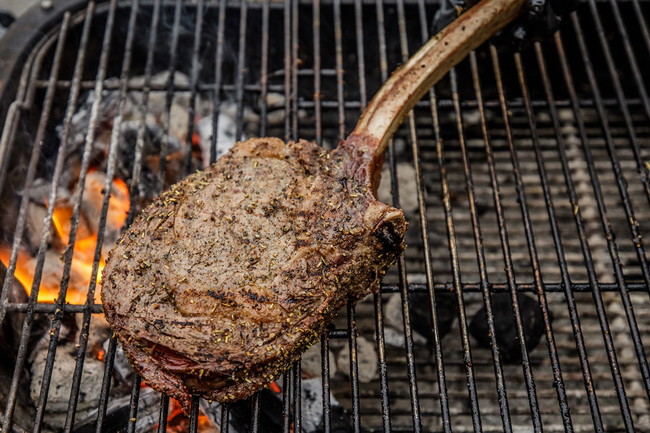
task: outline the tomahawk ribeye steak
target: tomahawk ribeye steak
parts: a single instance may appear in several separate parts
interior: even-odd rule
[[[349,299],[359,299],[378,289],[383,275],[402,250],[406,223],[401,211],[374,199],[387,141],[408,110],[442,76],[471,50],[516,16],[524,0],[484,0],[437,35],[391,76],[369,105],[350,137],[331,152],[305,140],[286,143],[276,138],[256,138],[235,145],[230,152],[205,171],[187,177],[156,199],[139,215],[109,255],[102,282],[102,300],[105,313],[132,364],[149,385],[177,399],[188,411],[192,393],[220,402],[247,398],[286,370],[321,334],[324,327]]]

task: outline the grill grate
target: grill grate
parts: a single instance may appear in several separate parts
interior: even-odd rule
[[[408,249],[385,280],[381,292],[343,311],[321,341],[323,431],[333,431],[333,396],[350,414],[351,431],[650,431],[650,374],[644,341],[648,339],[650,274],[644,240],[650,233],[650,99],[647,94],[650,47],[648,24],[650,1],[584,1],[553,39],[515,55],[482,46],[446,76],[412,112],[394,138],[387,157],[384,198],[405,209],[409,221]],[[112,191],[119,168],[121,132],[132,109],[136,125],[129,184],[130,208],[126,224],[132,221],[144,191],[146,120],[154,99],[162,100],[159,164],[153,168],[153,193],[163,190],[174,147],[171,132],[179,99],[186,98],[184,143],[196,141],[202,115],[216,132],[227,121],[222,107],[232,104],[234,133],[311,139],[330,149],[349,132],[370,97],[392,69],[424,42],[437,3],[423,0],[206,1],[114,0],[70,5],[55,25],[46,29],[27,57],[14,95],[5,90],[2,134],[0,139],[3,240],[10,250],[0,305],[1,340],[7,326],[17,320],[17,342],[7,381],[0,373],[2,431],[111,431],[113,424],[133,432],[142,430],[146,390],[135,376],[122,395],[131,399],[123,413],[110,412],[120,349],[112,337],[105,348],[103,375],[91,424],[80,425],[82,380],[91,357],[89,339],[101,310],[95,299],[111,199],[104,193],[85,304],[66,304],[77,238],[82,233],[83,187],[73,190],[70,234],[63,254],[59,296],[54,303],[36,302],[48,252],[55,206],[46,207],[44,230],[36,234],[34,283],[28,300],[11,298],[19,254],[29,231],[31,191],[38,189],[38,179],[48,179],[47,203],[57,203],[75,142],[80,156],[79,185],[86,185],[94,161],[93,145],[107,133],[105,191]],[[78,324],[74,366],[60,429],[52,427],[50,394],[70,319]],[[301,395],[306,373],[299,363],[283,376],[282,402],[276,414],[284,432],[306,429],[309,414]],[[522,296],[535,301],[544,343],[533,349],[516,343],[513,364],[498,348],[500,318],[513,315],[515,341],[523,342],[530,329]],[[35,335],[45,322],[49,336],[42,378],[32,403],[22,396]],[[471,322],[481,307],[487,312],[488,348],[481,347],[471,335]],[[250,432],[268,431],[262,420],[266,404],[258,394],[250,403]],[[157,432],[168,431],[169,400],[163,396],[158,404]],[[179,177],[196,169],[191,145],[181,157]],[[228,432],[236,409],[223,407],[216,420]],[[199,400],[194,398],[188,429],[200,432]],[[208,161],[215,161],[223,145],[216,133],[209,140]],[[117,95],[109,129],[102,110],[110,95]],[[327,353],[348,350],[347,364],[335,366]],[[90,110],[80,133],[75,124],[85,102]],[[369,380],[363,378],[369,359],[376,364],[377,374]],[[454,313],[450,331],[443,328],[446,310]],[[247,107],[260,116],[251,129]],[[403,346],[390,345],[396,328]],[[363,341],[373,341],[371,355],[362,350]],[[497,294],[506,295],[507,308],[497,301]],[[427,336],[416,327],[424,319]]]

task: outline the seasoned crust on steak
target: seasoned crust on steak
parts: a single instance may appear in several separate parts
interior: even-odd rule
[[[191,393],[222,402],[246,398],[276,378],[318,339],[324,327],[349,298],[358,299],[378,289],[383,274],[401,251],[406,224],[401,211],[375,200],[366,174],[345,150],[327,151],[307,141],[285,143],[275,138],[258,138],[239,143],[208,170],[191,175],[160,196],[138,216],[109,255],[103,274],[102,300],[104,311],[135,370],[154,388],[178,399],[188,411]]]

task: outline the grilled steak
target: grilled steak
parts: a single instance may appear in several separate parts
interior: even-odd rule
[[[142,212],[111,253],[105,270],[102,294],[105,313],[136,370],[152,385],[187,405],[193,392],[214,400],[225,401],[244,398],[270,382],[319,337],[324,326],[349,298],[358,299],[377,289],[382,276],[401,250],[406,224],[401,211],[377,201],[365,181],[365,170],[358,170],[345,149],[329,152],[307,141],[285,143],[279,139],[261,138],[239,143],[215,165],[176,184]]]
[[[111,252],[103,273],[102,303],[107,318],[136,371],[153,387],[179,400],[187,412],[192,394],[223,402],[247,398],[288,368],[320,335],[324,327],[348,299],[358,299],[378,289],[382,277],[402,249],[406,223],[401,211],[374,199],[384,154],[390,136],[408,111],[436,79],[474,47],[515,16],[524,0],[485,0],[475,14],[465,14],[423,48],[391,77],[366,109],[352,135],[331,153],[307,141],[285,143],[275,138],[258,138],[239,143],[208,170],[189,176],[153,201],[138,217]]]

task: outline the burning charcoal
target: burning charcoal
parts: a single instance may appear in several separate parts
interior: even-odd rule
[[[73,375],[77,357],[77,350],[74,344],[68,343],[57,348],[56,358],[53,368],[48,398],[46,422],[50,427],[58,429],[64,426],[69,401]],[[80,390],[78,395],[77,418],[82,419],[90,415],[98,406],[99,395],[97,390],[101,389],[102,380],[104,371],[104,363],[98,359],[87,356],[84,365]],[[47,352],[47,339],[44,339],[39,347],[31,355],[31,369],[32,379],[30,389],[30,393],[33,403],[37,403],[40,395]]]
[[[301,432],[306,433],[319,433],[323,431],[323,384],[320,376],[309,379],[302,379],[301,384]],[[282,410],[283,406],[282,399],[282,393],[277,393],[269,389],[264,389],[258,393],[260,401],[259,433],[273,433],[282,430],[283,425]],[[251,399],[233,403],[229,405],[229,432],[236,433],[249,432],[252,415]],[[334,396],[330,392],[331,418],[331,431],[337,433],[343,433],[353,431],[349,415],[340,405]],[[221,410],[219,404],[202,402],[202,409],[209,418],[220,421]]]
[[[410,303],[411,325],[413,330],[424,337],[429,348],[433,349],[433,337],[431,316],[428,293],[410,293]],[[449,293],[435,293],[436,310],[438,318],[437,322],[438,330],[441,339],[449,333],[454,323],[457,319],[457,304],[455,294]]]
[[[509,293],[496,293],[491,296],[497,344],[502,361],[516,363],[521,362],[521,347],[518,337]],[[522,319],[526,347],[529,352],[535,349],[544,333],[544,324],[542,314],[536,301],[530,297],[519,294],[518,299],[519,307]],[[487,326],[485,309],[483,306],[473,317],[468,330],[481,347],[489,348],[490,344]]]
[[[411,293],[409,307],[413,340],[417,344],[427,345],[431,350],[433,347],[433,339],[431,318],[428,295],[427,293]],[[384,306],[384,313],[386,325],[385,334],[388,344],[404,347],[403,320],[402,315],[401,296],[395,293]],[[441,340],[449,333],[457,316],[457,311],[455,295],[450,293],[436,293],[436,302],[438,318],[438,329]]]
[[[375,345],[362,336],[357,337],[357,361],[359,377],[359,381],[363,383],[368,383],[377,377],[378,360]],[[349,345],[345,344],[337,357],[337,370],[346,375],[350,375],[350,364]]]
[[[217,152],[216,157],[218,159],[228,151],[237,141],[246,139],[245,135],[241,137],[236,137],[236,106],[232,103],[223,103],[220,107],[218,122],[218,131],[216,145]],[[202,118],[198,123],[197,128],[198,133],[199,133],[203,164],[204,169],[210,164],[210,150],[212,145],[213,133],[213,120],[211,116]]]
[[[146,387],[141,389],[138,402],[137,422],[135,428],[136,433],[150,432],[159,422],[160,393],[150,388]],[[129,417],[130,411],[130,395],[125,395],[121,397],[109,399],[108,403],[102,431],[105,433],[119,433],[127,431],[128,425],[130,421]],[[96,425],[97,413],[96,409],[87,413],[85,417],[80,418],[78,413],[75,419],[75,433],[93,433],[98,430]]]

